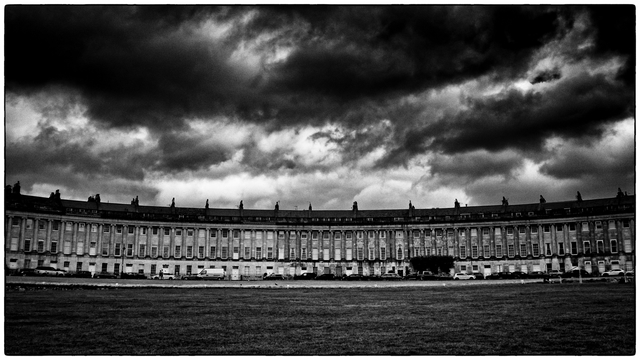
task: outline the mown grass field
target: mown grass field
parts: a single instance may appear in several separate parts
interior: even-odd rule
[[[104,355],[116,354],[143,355],[193,354],[197,355],[250,354],[275,355],[389,355],[393,354],[458,355],[531,355],[535,354],[590,355],[630,355],[635,353],[635,286],[628,284],[595,283],[591,284],[512,284],[496,286],[461,286],[412,288],[342,289],[142,289],[5,291],[5,355],[62,355],[71,354]]]

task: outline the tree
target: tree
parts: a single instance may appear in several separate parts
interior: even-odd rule
[[[454,260],[452,256],[443,256],[434,255],[430,256],[422,256],[411,258],[410,261],[412,268],[416,271],[429,271],[435,274],[435,273],[444,272],[448,273],[450,269],[454,267]]]

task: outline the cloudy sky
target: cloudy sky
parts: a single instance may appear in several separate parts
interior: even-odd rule
[[[627,5],[610,7],[388,6],[131,7],[127,6],[5,6],[5,178],[8,185],[20,180],[23,193],[45,196],[59,188],[64,198],[83,200],[99,192],[103,201],[127,203],[137,195],[142,205],[170,205],[200,207],[209,199],[211,207],[235,208],[242,198],[245,208],[271,209],[278,200],[282,208],[349,209],[355,199],[361,209],[406,208],[410,200],[416,208],[451,207],[456,197],[463,205],[499,204],[503,195],[513,203],[536,203],[541,193],[549,201],[572,200],[579,189],[585,199],[615,196],[618,187],[634,194],[635,7]]]

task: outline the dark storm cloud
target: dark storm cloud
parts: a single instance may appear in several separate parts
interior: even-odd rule
[[[173,172],[179,172],[191,170],[195,171],[208,168],[209,166],[216,165],[229,159],[232,155],[232,151],[215,142],[209,140],[209,134],[192,134],[188,132],[182,132],[172,131],[164,134],[159,138],[155,156],[151,156],[156,161],[147,164],[147,168],[168,173]]]
[[[560,32],[558,18],[563,12],[553,8],[525,7],[410,7],[218,7],[42,6],[36,7],[10,6],[6,8],[6,59],[7,89],[11,92],[22,92],[53,84],[69,86],[81,94],[92,117],[119,126],[138,124],[162,128],[182,125],[182,118],[238,114],[249,120],[304,121],[359,118],[344,116],[345,103],[434,87],[489,73],[510,76],[520,71],[533,51]],[[233,39],[255,40],[265,30],[281,30],[269,44],[294,45],[293,53],[285,60],[269,69],[267,78],[247,78],[227,60],[238,44]],[[250,10],[256,13],[246,24],[234,26],[235,36],[224,41],[215,42],[194,30],[205,20],[237,20]]]
[[[485,177],[497,175],[506,178],[510,177],[512,170],[516,169],[522,166],[524,159],[518,154],[473,153],[469,154],[448,156],[438,155],[428,162],[431,167],[431,173],[435,175],[439,175],[447,178],[449,183],[452,181],[458,184],[465,184],[479,180]]]
[[[563,138],[600,137],[604,130],[604,126],[629,117],[633,115],[633,94],[618,83],[612,83],[603,76],[584,73],[579,76],[564,81],[545,93],[524,93],[514,88],[490,97],[466,99],[466,110],[432,123],[417,130],[412,129],[401,134],[396,146],[380,162],[381,166],[390,166],[397,163],[401,159],[406,159],[429,150],[439,151],[448,154],[457,154],[477,150],[499,151],[509,149],[538,152],[550,136],[558,136]]]
[[[540,73],[536,74],[534,78],[530,80],[531,85],[532,84],[536,84],[545,82],[549,82],[560,79],[562,76],[558,69],[552,69],[554,70],[541,71]]]
[[[591,152],[583,148],[576,147],[569,150],[552,159],[541,167],[540,172],[558,179],[589,179],[593,177],[594,173],[593,169],[598,169],[598,173],[597,177],[601,179],[601,184],[613,184],[617,181],[621,183],[632,183],[634,178],[633,168],[635,151],[633,147],[631,145],[621,153],[614,156],[606,156],[600,153]]]

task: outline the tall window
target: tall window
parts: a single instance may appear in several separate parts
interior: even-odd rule
[[[169,256],[169,246],[163,246],[163,258],[168,258]]]
[[[598,240],[597,243],[597,252],[599,253],[603,253],[604,251],[604,241],[602,240]]]
[[[175,246],[175,248],[174,257],[179,258],[181,257],[181,246]]]
[[[375,252],[373,248],[369,248],[368,255],[368,259],[371,260],[375,259]]]
[[[216,247],[211,245],[210,250],[209,258],[213,259],[216,258]]]
[[[508,244],[508,257],[512,257],[516,254],[514,254],[515,250],[514,248],[514,244]]]
[[[126,249],[127,253],[126,256],[131,257],[133,256],[133,244],[127,244],[127,251]]]
[[[302,259],[306,260],[307,258],[307,251],[306,247],[302,247],[301,250],[301,259]]]
[[[200,258],[200,259],[204,258],[205,248],[204,246],[199,246],[198,249],[198,258]]]
[[[151,257],[153,258],[157,258],[158,254],[158,247],[156,246],[152,246],[151,249]]]
[[[53,241],[51,243],[51,247],[50,252],[52,253],[56,253],[58,251],[57,246],[57,242]],[[43,248],[44,246],[44,241],[43,243]]]
[[[357,250],[357,260],[361,261],[364,260],[364,249],[362,247],[358,247]]]
[[[547,256],[551,256],[552,254],[551,248],[551,244],[550,243],[546,243],[545,246],[545,255]]]
[[[104,256],[108,256],[109,254],[109,244],[107,242],[103,242],[102,249],[102,255]]]
[[[121,245],[120,243],[116,243],[115,245],[114,252],[114,256],[120,256],[121,254]]]
[[[221,249],[221,258],[224,259],[228,258],[228,247],[224,246]]]
[[[576,241],[572,241],[571,244],[571,253],[572,255],[576,255],[578,252],[577,242]]]
[[[504,256],[502,254],[502,245],[498,244],[497,246],[496,244],[496,257],[500,257]]]
[[[460,258],[466,258],[466,247],[464,246],[460,246]]]
[[[526,244],[520,244],[520,256],[526,256],[527,254],[527,248]]]
[[[490,246],[488,245],[484,245],[484,257],[488,257],[492,256],[490,254]]]
[[[558,242],[558,255],[564,255],[564,246],[563,242]]]
[[[397,259],[400,260],[404,258],[404,254],[402,246],[401,248],[400,246],[397,250]]]
[[[590,243],[589,241],[584,241],[583,244],[584,252],[585,254],[589,254],[591,252]]]
[[[539,244],[534,243],[533,245],[532,243],[532,254],[534,257],[538,257],[539,255]]]
[[[267,259],[269,260],[273,259],[273,247],[267,247]]]
[[[296,257],[295,249],[294,247],[290,247],[290,254],[289,258],[291,259],[295,259]]]
[[[386,247],[381,247],[380,250],[380,259],[382,260],[386,260],[387,256],[386,251]]]
[[[617,253],[618,251],[618,247],[617,240],[615,239],[611,239],[610,242],[610,248],[612,253]]]
[[[245,246],[244,249],[244,258],[247,259],[251,259],[251,248],[247,246]]]
[[[193,246],[189,245],[188,247],[187,245],[187,253],[186,255],[188,258],[192,258],[193,256]]]
[[[139,247],[139,252],[138,256],[141,257],[145,257],[146,255],[146,245],[144,244],[140,244]]]

